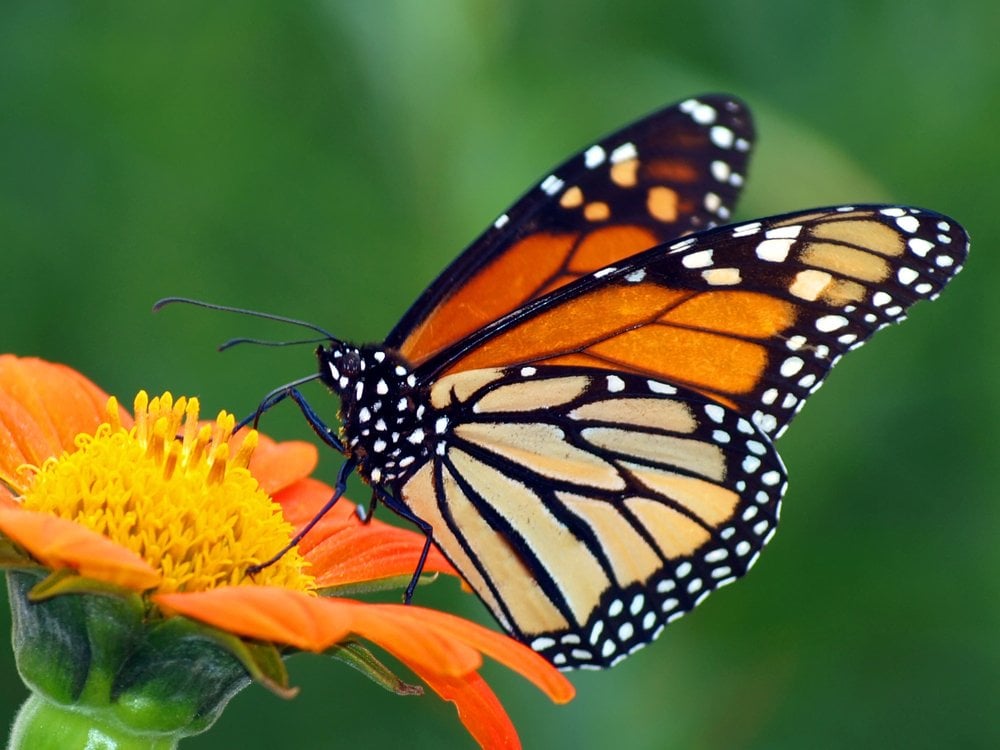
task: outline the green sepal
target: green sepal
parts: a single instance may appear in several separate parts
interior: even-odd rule
[[[251,679],[278,696],[287,699],[294,698],[299,689],[290,686],[288,673],[281,653],[273,644],[247,641],[229,633],[190,621],[203,629],[204,633],[215,641],[243,665]]]
[[[318,588],[317,593],[321,596],[352,597],[362,594],[368,594],[393,590],[406,589],[413,577],[409,575],[387,577],[368,581],[351,583],[341,585]],[[418,579],[417,587],[431,584],[437,580],[439,572],[422,574]]]
[[[352,667],[366,676],[378,685],[395,694],[403,696],[422,695],[424,691],[422,686],[407,683],[396,675],[370,652],[366,647],[355,641],[347,640],[327,649],[324,653]]]
[[[105,703],[110,692],[109,684],[120,665],[142,639],[145,611],[140,596],[60,596],[38,602],[30,601],[29,594],[44,578],[44,572],[10,570],[7,574],[13,628],[12,642],[17,668],[23,680],[32,690],[60,703]]]
[[[52,572],[28,591],[28,599],[33,602],[41,602],[60,595],[73,594],[107,596],[122,598],[134,597],[137,601],[139,596],[130,590],[118,585],[107,582],[81,576],[71,569],[65,568]]]
[[[37,572],[7,571],[12,612],[14,653],[19,673],[30,689],[52,703],[87,711],[138,733],[186,736],[202,732],[214,723],[231,698],[250,683],[249,671],[231,643],[223,644],[216,632],[183,617],[152,618],[141,596],[123,589],[111,597],[105,589],[95,592],[92,583],[71,575],[44,576]],[[257,670],[280,685],[281,671],[269,666]],[[38,602],[28,599],[38,586],[45,597]],[[253,661],[267,665],[275,658],[259,656]],[[53,591],[74,593],[56,596]]]
[[[42,567],[27,554],[23,549],[8,538],[0,535],[0,569],[42,569]]]
[[[223,645],[215,630],[183,617],[171,617],[147,625],[144,638],[129,660],[122,664],[116,680],[113,698],[127,718],[128,723],[145,731],[174,731],[175,727],[185,727],[185,734],[196,734],[212,726],[231,698],[250,683],[250,677],[243,663],[227,645]]]

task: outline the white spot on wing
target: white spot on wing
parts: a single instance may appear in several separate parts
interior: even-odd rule
[[[822,332],[827,333],[838,330],[848,324],[848,319],[840,315],[826,315],[817,319],[815,325],[817,329]]]
[[[714,422],[721,425],[725,416],[725,411],[722,406],[714,404],[707,404],[704,408],[706,415]]]
[[[682,258],[682,265],[687,268],[692,269],[703,268],[707,268],[711,266],[713,262],[713,249],[706,249],[689,254]]]
[[[689,112],[693,120],[700,125],[708,125],[716,121],[717,115],[716,110],[708,104],[697,102],[693,108]]]
[[[715,286],[732,286],[740,283],[742,279],[738,268],[713,268],[702,271],[701,275],[708,284]]]
[[[550,175],[544,179],[540,185],[542,191],[551,196],[559,192],[564,185],[564,181],[554,175]]]
[[[677,389],[673,386],[653,380],[648,380],[647,384],[651,392],[668,395],[674,395],[677,393]]]
[[[642,281],[646,278],[646,273],[645,269],[639,269],[627,275],[625,278],[626,281],[632,283],[637,283]]]
[[[759,232],[761,228],[761,222],[753,222],[751,223],[735,227],[733,230],[733,237],[739,237],[750,236]]]
[[[761,476],[761,480],[765,485],[774,486],[780,482],[781,476],[779,472],[771,470],[773,471],[766,472]]]
[[[907,244],[913,253],[922,258],[926,256],[930,250],[934,248],[934,244],[924,239],[915,237],[909,240]]]
[[[769,239],[794,239],[798,237],[801,232],[802,226],[800,225],[790,225],[792,226],[779,227],[768,230],[765,234],[765,237]]]
[[[593,169],[602,164],[607,157],[606,153],[602,147],[598,145],[594,145],[585,151],[584,158],[585,166],[590,169]]]
[[[733,131],[727,127],[719,125],[711,127],[709,132],[710,138],[715,145],[720,148],[727,149],[732,148],[735,138]]]
[[[613,150],[610,156],[610,160],[613,165],[621,162],[630,160],[638,157],[638,153],[634,144],[630,142],[626,142]]]
[[[794,239],[767,239],[758,244],[756,251],[756,256],[762,260],[772,262],[781,262],[785,261],[791,248],[794,243]]]

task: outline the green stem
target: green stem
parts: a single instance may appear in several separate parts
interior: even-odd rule
[[[49,701],[34,692],[20,708],[11,731],[6,750],[174,750],[178,743],[178,737],[159,734],[138,734],[92,709],[87,710],[80,706],[70,707]]]

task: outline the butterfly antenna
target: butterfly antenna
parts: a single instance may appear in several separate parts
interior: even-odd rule
[[[330,337],[278,341],[259,339],[253,338],[242,337],[231,339],[219,345],[218,351],[222,352],[239,345],[248,344],[269,347],[278,347],[293,346],[309,344],[324,343],[328,341]]]
[[[152,311],[156,312],[169,305],[178,304],[185,304],[212,310],[231,313],[293,325],[311,330],[322,335],[324,341],[340,341],[328,331],[314,324],[304,321],[271,313],[241,308],[182,297],[167,297],[157,301],[153,306]],[[228,348],[236,343],[250,340],[237,339],[223,344],[223,348]],[[276,345],[285,345],[283,342]]]

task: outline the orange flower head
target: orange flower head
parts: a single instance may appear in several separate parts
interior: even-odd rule
[[[478,671],[484,654],[517,670],[558,703],[573,697],[573,686],[542,657],[510,638],[448,614],[410,605],[364,603],[341,594],[406,582],[424,551],[425,536],[376,520],[360,521],[351,502],[341,499],[294,549],[251,576],[249,568],[272,559],[330,499],[333,488],[308,476],[317,461],[314,445],[293,442],[277,444],[251,430],[232,435],[236,419],[222,411],[213,424],[198,423],[198,399],[136,396],[134,420],[90,381],[66,366],[0,354],[0,564],[9,568],[19,670],[34,692],[24,709],[40,730],[84,718],[82,729],[91,733],[90,718],[110,717],[106,726],[187,736],[208,729],[231,696],[252,679],[284,696],[292,695],[282,657],[293,650],[330,651],[395,693],[420,692],[393,675],[357,639],[365,639],[390,653],[457,709],[470,734],[484,747],[520,747],[512,723]],[[199,648],[192,663],[215,663],[219,679],[206,685],[195,670],[177,669],[172,644],[182,643],[187,655],[192,634]],[[159,644],[151,649],[91,648],[91,641],[129,632],[134,642]],[[457,575],[438,550],[430,550],[423,571]],[[120,675],[148,674],[151,681],[118,685]],[[88,674],[88,689],[79,694],[79,674]],[[76,607],[80,595],[93,595],[86,607]]]
[[[115,398],[108,400],[107,419],[92,436],[83,432],[76,439],[76,451],[47,459],[40,468],[24,467],[33,476],[22,497],[22,508],[69,520],[97,532],[133,552],[163,574],[157,587],[160,592],[202,591],[224,585],[272,585],[307,593],[315,587],[302,555],[295,548],[250,579],[246,568],[272,558],[294,532],[277,505],[261,488],[246,467],[259,439],[255,430],[248,433],[237,451],[231,451],[231,436],[235,418],[222,411],[213,425],[198,423],[199,400],[180,398],[175,401],[168,392],[150,401],[144,391],[135,398],[135,426],[123,427]]]

